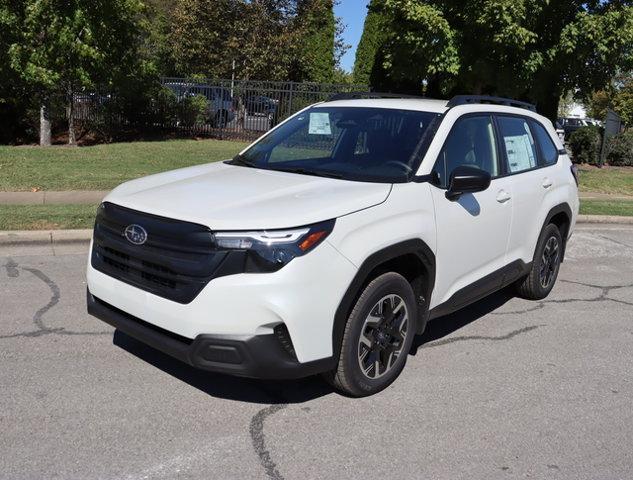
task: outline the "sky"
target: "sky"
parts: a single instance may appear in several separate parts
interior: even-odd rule
[[[335,14],[343,19],[343,22],[346,26],[343,36],[346,43],[352,46],[347,52],[345,56],[342,58],[341,65],[346,71],[351,71],[354,63],[356,49],[360,40],[362,34],[364,21],[367,11],[367,6],[370,0],[339,0],[338,5],[335,5]]]

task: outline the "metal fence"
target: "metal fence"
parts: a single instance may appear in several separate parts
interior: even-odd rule
[[[135,127],[185,136],[204,136],[226,139],[253,140],[299,110],[311,104],[326,100],[336,93],[370,90],[364,85],[232,80],[228,79],[194,79],[165,77],[160,79],[161,89],[155,89],[153,96],[142,108],[133,109],[120,107],[124,102],[109,93],[96,92],[76,94],[73,101],[73,117],[78,125],[92,125],[94,130],[101,128],[114,132],[118,129],[131,129]]]

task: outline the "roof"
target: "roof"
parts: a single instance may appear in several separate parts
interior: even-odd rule
[[[320,104],[320,106],[337,107],[354,107],[377,108],[382,108],[420,111],[436,113],[445,113],[448,109],[448,100],[441,100],[418,98],[376,98],[372,99],[352,99],[329,101]]]

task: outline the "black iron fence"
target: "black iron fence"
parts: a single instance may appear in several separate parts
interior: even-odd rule
[[[117,131],[139,129],[164,133],[171,132],[181,136],[190,135],[229,139],[252,140],[306,106],[325,100],[337,93],[370,90],[364,85],[256,81],[221,79],[210,79],[160,78],[160,87],[152,89],[151,93],[142,101],[132,98],[122,99],[120,95],[100,92],[80,93],[74,95],[72,105],[72,115],[77,128],[115,136]]]

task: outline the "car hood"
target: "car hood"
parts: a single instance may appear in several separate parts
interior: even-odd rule
[[[229,165],[222,162],[180,169],[142,178],[125,183],[113,190],[104,200],[128,208],[156,215],[188,221],[208,226],[212,230],[230,230],[286,228],[314,223],[338,217],[377,205],[385,201],[391,189],[391,184],[357,182]]]

